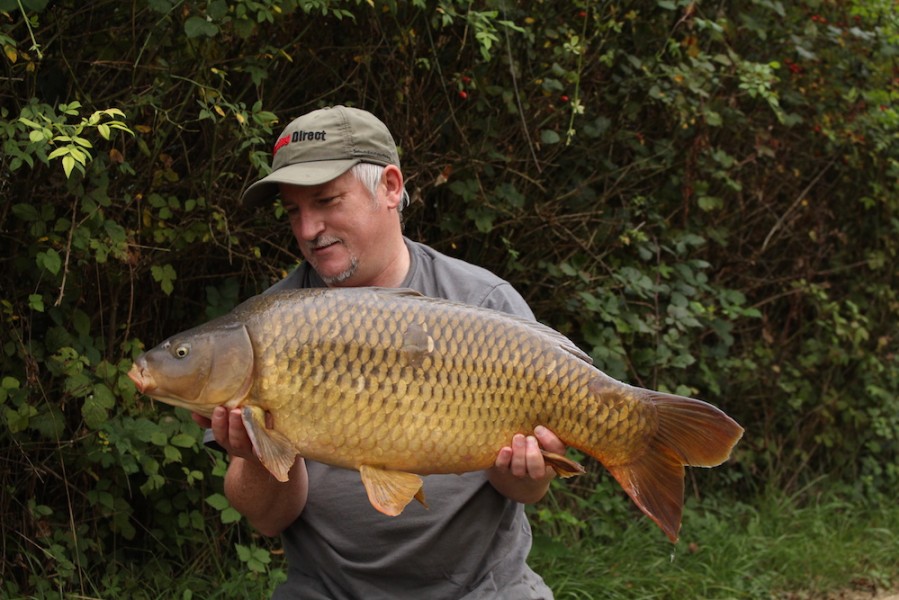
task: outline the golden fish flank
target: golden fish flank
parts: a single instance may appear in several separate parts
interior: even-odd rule
[[[251,298],[226,316],[173,337],[138,358],[129,374],[144,394],[209,416],[215,406],[239,407],[260,461],[278,478],[284,481],[297,453],[309,459],[359,471],[374,508],[396,516],[413,497],[423,502],[419,474],[467,472],[491,467],[499,450],[517,433],[529,433],[544,424],[568,444],[601,461],[639,506],[674,540],[679,532],[682,511],[684,466],[716,466],[727,459],[743,429],[718,409],[701,401],[633,387],[605,376],[570,340],[546,326],[498,312],[425,297],[406,290],[359,288],[285,291]],[[565,477],[583,472],[582,466],[564,457],[544,452],[547,461]]]

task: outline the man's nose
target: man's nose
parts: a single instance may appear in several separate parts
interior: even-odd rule
[[[291,225],[295,237],[302,241],[309,241],[313,240],[322,234],[325,228],[324,220],[313,211],[305,210],[298,210],[291,221]]]

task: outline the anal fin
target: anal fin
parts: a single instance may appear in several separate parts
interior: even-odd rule
[[[389,470],[369,465],[362,465],[359,469],[368,497],[373,507],[384,514],[391,516],[398,516],[413,498],[417,500],[426,508],[421,478],[413,473]]]

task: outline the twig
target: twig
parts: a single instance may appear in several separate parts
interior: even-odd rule
[[[68,270],[74,231],[76,226],[76,214],[78,199],[77,195],[73,201],[71,224],[68,236],[65,254],[62,279],[60,286],[59,294],[53,306],[60,306],[63,299],[66,285]]]
[[[580,95],[581,81],[583,73],[584,56],[586,53],[587,37],[587,26],[589,19],[589,12],[583,19],[583,24],[581,34],[581,40],[584,45],[584,49],[578,52],[577,77],[575,81],[575,86],[574,95],[570,105],[570,115],[568,127],[566,133],[566,146],[570,146],[574,133],[574,123],[576,115],[576,110],[580,103]]]
[[[32,47],[31,49],[35,51],[39,60],[43,60],[43,54],[38,43],[37,42],[31,27],[30,21],[22,4],[21,0],[16,1],[21,12],[27,29],[32,42]]]
[[[512,79],[515,96],[525,138],[538,173],[542,173],[542,168],[539,162],[529,133],[529,129],[524,114],[524,110],[521,101],[520,93],[515,72],[515,63],[511,51],[511,45],[508,26],[503,25],[506,41],[506,47],[509,64],[509,69]],[[506,14],[505,5],[503,5],[503,14],[504,20],[508,20]]]
[[[790,206],[781,216],[766,236],[759,253],[760,254],[764,253],[773,235],[778,231],[785,221],[788,216],[792,213],[815,185],[836,161],[835,156],[812,180],[800,193]]]

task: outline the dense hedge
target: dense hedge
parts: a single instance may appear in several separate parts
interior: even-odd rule
[[[276,208],[250,211],[236,202],[242,187],[267,169],[271,140],[289,118],[319,106],[346,102],[381,115],[398,138],[413,203],[405,218],[408,235],[500,273],[517,285],[541,319],[568,334],[611,375],[638,384],[696,395],[724,407],[748,428],[731,467],[703,475],[703,491],[753,492],[770,485],[795,491],[821,475],[866,494],[894,494],[898,487],[899,388],[897,271],[899,187],[897,16],[890,0],[716,3],[679,0],[596,2],[197,0],[74,1],[0,0],[0,144],[0,319],[0,449],[1,592],[10,595],[107,589],[116,574],[151,558],[160,579],[198,562],[214,572],[220,553],[238,551],[250,577],[266,571],[271,555],[234,522],[239,519],[218,491],[224,462],[202,449],[190,418],[140,398],[124,375],[140,348],[224,311],[281,277],[296,261],[292,238]]]

